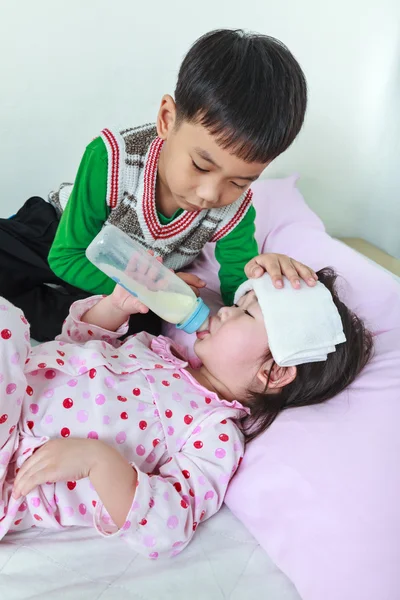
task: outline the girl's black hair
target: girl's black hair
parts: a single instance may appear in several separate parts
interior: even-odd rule
[[[338,345],[335,352],[328,354],[327,361],[298,365],[296,378],[278,393],[267,393],[268,383],[263,393],[252,393],[246,402],[252,414],[243,421],[243,429],[247,443],[265,431],[282,411],[291,408],[320,404],[334,397],[352,383],[371,358],[373,348],[372,335],[366,328],[362,320],[358,317],[339,299],[335,285],[337,275],[332,269],[326,268],[318,272],[319,281],[327,287],[339,312],[343,325],[343,330],[346,337],[346,342]]]
[[[265,163],[272,161],[289,147],[301,129],[304,119],[307,102],[307,84],[301,67],[286,46],[278,40],[265,35],[247,33],[241,30],[223,29],[209,32],[197,40],[184,59],[180,69],[175,94],[177,110],[177,127],[182,120],[203,124],[221,146],[246,161]]]

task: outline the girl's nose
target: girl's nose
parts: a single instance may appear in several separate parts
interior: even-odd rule
[[[220,319],[223,321],[231,317],[236,307],[222,307],[217,313]]]

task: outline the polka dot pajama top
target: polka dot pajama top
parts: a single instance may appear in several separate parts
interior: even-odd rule
[[[99,296],[74,303],[58,340],[30,348],[29,327],[22,313],[5,300],[0,301],[0,539],[9,531],[17,531],[35,526],[58,529],[70,526],[94,526],[102,536],[121,536],[138,552],[150,558],[176,555],[188,544],[200,523],[217,512],[222,505],[228,484],[243,457],[244,443],[237,421],[248,413],[240,403],[222,400],[196,382],[186,369],[187,363],[173,355],[169,338],[141,333],[122,342],[118,339],[127,332],[127,323],[114,333],[82,322],[80,317],[99,301]],[[99,439],[115,447],[137,470],[138,482],[135,497],[123,527],[118,529],[105,509],[88,478],[82,480],[44,484],[18,500],[12,499],[11,492],[17,469],[34,451],[49,439],[73,437]]]

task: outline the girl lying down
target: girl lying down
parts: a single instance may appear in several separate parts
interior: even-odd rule
[[[119,341],[126,332],[129,315],[138,308],[137,301],[117,286],[111,296],[91,298],[74,303],[58,340],[31,348],[28,323],[21,312],[3,299],[0,307],[0,539],[10,531],[19,531],[35,526],[57,529],[72,526],[94,526],[102,536],[121,536],[138,552],[152,559],[177,554],[189,543],[199,525],[220,510],[230,480],[240,465],[246,443],[264,431],[282,410],[326,401],[351,383],[368,361],[371,353],[371,337],[361,322],[339,299],[334,288],[335,276],[329,269],[318,272],[319,280],[329,291],[346,339],[323,361],[280,367],[271,354],[263,313],[254,289],[239,295],[236,305],[223,308],[210,320],[209,331],[200,333],[194,349],[202,362],[201,369],[192,369],[173,347],[171,339],[144,333]]]

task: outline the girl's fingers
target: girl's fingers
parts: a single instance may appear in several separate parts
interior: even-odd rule
[[[20,469],[15,480],[12,494],[14,498],[18,499],[21,495],[24,496],[30,492],[36,487],[44,483],[49,480],[50,474],[49,467],[39,464],[41,463],[34,463],[29,465],[25,470]],[[22,466],[24,466],[29,462],[29,460]]]

